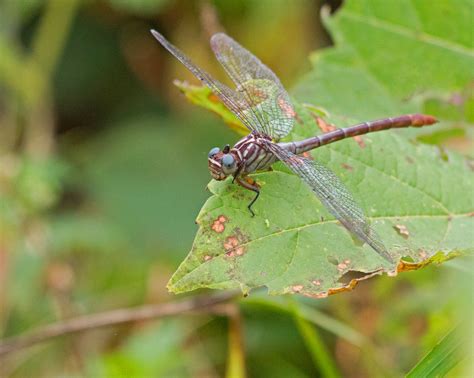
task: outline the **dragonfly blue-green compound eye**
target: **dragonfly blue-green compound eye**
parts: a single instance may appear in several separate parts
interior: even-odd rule
[[[226,167],[230,167],[234,164],[234,160],[235,161],[233,156],[229,154],[227,154],[223,156],[222,160],[222,164]]]
[[[208,154],[208,157],[211,158],[215,156],[216,154],[220,152],[220,149],[217,147],[213,147],[215,148],[212,148]]]

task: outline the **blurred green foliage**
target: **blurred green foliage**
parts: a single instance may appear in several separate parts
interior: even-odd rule
[[[237,135],[224,127],[218,119],[188,105],[172,84],[173,78],[195,80],[156,44],[147,30],[155,26],[215,76],[223,77],[208,48],[208,35],[220,25],[271,67],[289,85],[309,69],[308,53],[330,43],[317,17],[322,2],[305,0],[225,1],[119,1],[7,0],[0,2],[0,328],[2,337],[9,337],[58,320],[107,309],[173,300],[164,286],[189,248],[196,229],[193,221],[206,196],[208,177],[206,157],[210,147],[236,141]],[[338,371],[345,376],[402,376],[452,328],[469,301],[472,271],[466,263],[428,269],[393,279],[382,278],[360,285],[354,293],[318,300],[297,299],[295,303],[306,320],[316,326],[321,343]],[[223,376],[226,372],[229,321],[225,316],[202,314],[98,330],[63,338],[12,354],[0,363],[1,376]],[[246,369],[248,376],[299,377],[322,375],[323,369],[314,357],[310,332],[300,333],[287,304],[277,306],[256,292],[249,300],[240,301]],[[297,86],[295,92],[301,100],[328,107],[326,100],[337,107],[337,113],[358,117],[364,105],[349,100],[353,95],[371,96],[380,104],[369,109],[372,117],[408,111],[411,103],[397,104],[391,97],[408,95],[405,90],[392,94],[382,91],[353,58],[359,54],[371,55],[374,51],[340,48],[328,50],[318,64],[322,70],[310,72],[316,84],[326,68],[336,72],[337,81],[312,88]],[[455,93],[416,93],[430,112],[448,114],[447,130],[456,127],[463,133],[442,141],[443,145],[470,154],[472,126],[472,96],[460,106],[455,106],[458,93],[472,94],[472,85],[455,72],[448,75],[457,86]],[[340,335],[347,329],[364,336],[360,344]],[[338,70],[340,61],[354,62],[353,70]],[[458,10],[446,1],[446,13]],[[360,1],[347,1],[355,12]],[[364,37],[349,30],[348,37]],[[431,21],[426,27],[437,29]],[[449,73],[437,72],[435,78]]]

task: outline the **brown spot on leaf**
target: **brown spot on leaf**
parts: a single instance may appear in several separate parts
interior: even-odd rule
[[[302,291],[304,287],[303,285],[293,285],[291,289],[293,290],[291,291],[298,293]]]
[[[428,256],[429,255],[425,252],[427,251],[421,250],[420,249],[419,255],[423,260],[427,258]]]
[[[337,269],[341,272],[347,269],[348,268],[348,264],[344,261],[345,262],[342,262],[337,265]],[[348,261],[347,259],[346,261]]]
[[[229,221],[228,220],[224,215],[219,215],[216,220],[214,220],[211,226],[211,229],[216,232],[218,233],[222,233],[225,229],[225,222]]]
[[[223,245],[225,250],[226,256],[230,257],[241,256],[245,253],[245,247],[240,244],[247,242],[247,239],[240,229],[236,228],[231,236],[226,238]]]
[[[353,138],[358,144],[360,148],[365,148],[365,146],[366,146],[364,141],[362,137],[360,136],[354,136]]]
[[[234,236],[230,236],[225,239],[224,246],[225,250],[229,250],[234,248],[239,244],[238,239]]]
[[[211,93],[208,95],[208,99],[212,102],[215,103],[219,103],[221,102],[218,96],[213,93]]]
[[[410,234],[406,226],[401,224],[396,224],[398,225],[394,225],[393,227],[397,232],[400,235],[407,240],[410,235]]]
[[[336,128],[335,126],[325,122],[323,118],[316,116],[312,113],[311,113],[315,119],[318,126],[321,130],[324,134],[325,133],[335,130]]]
[[[304,157],[310,160],[314,160],[314,159],[310,152],[306,151],[307,152],[303,152],[302,155]]]
[[[353,171],[353,167],[348,164],[344,163],[342,163],[341,166],[342,168],[347,170],[349,171]]]
[[[328,289],[330,290],[310,294],[308,293],[303,293],[303,295],[313,298],[324,298],[328,296],[352,290],[357,286],[359,282],[369,279],[377,275],[381,275],[384,271],[390,276],[396,276],[398,273],[416,270],[420,269],[430,264],[439,264],[461,255],[463,254],[459,252],[452,252],[446,255],[442,252],[439,252],[422,261],[417,263],[401,260],[398,263],[396,270],[388,271],[382,268],[372,272],[362,272],[349,270],[348,272],[341,276],[338,282],[344,286]],[[312,283],[316,285],[319,280],[313,280]],[[344,259],[344,264],[347,264],[351,262]],[[331,262],[332,256],[327,259]],[[349,280],[348,283],[344,281]]]
[[[414,161],[410,156],[406,156],[405,158],[406,160],[409,164],[413,164],[414,162]]]
[[[466,159],[466,163],[468,167],[471,171],[474,171],[474,159],[468,158]]]
[[[208,255],[205,255],[204,257],[204,261],[208,261],[212,259],[212,256]]]
[[[312,283],[313,284],[317,286],[321,286],[321,282],[322,283],[320,279],[315,279],[317,280],[313,280]]]
[[[300,124],[301,124],[305,123],[303,121],[297,113],[295,113],[295,117],[296,121]]]

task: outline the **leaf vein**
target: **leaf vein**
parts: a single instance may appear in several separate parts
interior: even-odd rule
[[[440,38],[424,32],[415,32],[408,28],[375,18],[371,17],[363,17],[356,13],[347,10],[343,13],[341,13],[341,17],[344,16],[350,19],[373,26],[408,38],[416,40],[463,55],[474,57],[474,51],[462,45],[452,42],[444,40]]]

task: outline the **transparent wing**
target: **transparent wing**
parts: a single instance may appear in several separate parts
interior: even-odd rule
[[[310,187],[320,200],[328,209],[347,229],[353,233],[363,241],[367,243],[380,255],[388,261],[394,262],[376,232],[370,227],[369,223],[362,210],[349,191],[341,181],[334,173],[319,162],[310,160],[299,156],[292,153],[271,142],[266,142],[266,148],[272,152],[292,170],[296,174],[302,178]]]
[[[250,106],[242,93],[235,91],[211,77],[208,73],[197,66],[181,51],[167,40],[158,32],[152,29],[151,32],[156,39],[173,55],[183,64],[200,80],[206,85],[219,97],[226,107],[234,113],[250,131],[261,131],[261,127],[257,126],[259,121],[254,112],[246,111]]]
[[[217,33],[211,37],[211,46],[217,58],[236,85],[237,92],[241,93],[249,106],[243,111],[247,113],[253,113],[253,118],[258,120],[256,126],[258,130],[276,139],[286,136],[291,131],[296,114],[292,106],[289,96],[276,75],[255,56],[231,38],[223,33]]]

